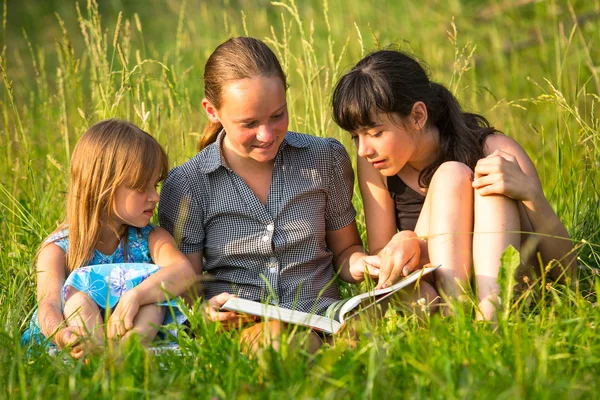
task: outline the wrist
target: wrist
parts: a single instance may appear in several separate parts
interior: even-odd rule
[[[411,239],[417,238],[417,234],[413,231],[408,230],[405,230],[398,232],[394,235],[390,241],[390,242],[395,241],[403,241]]]
[[[66,327],[66,322],[64,319],[63,313],[59,303],[58,305],[54,304],[49,304],[45,302],[40,302],[38,309],[38,319],[41,333],[46,337],[55,337],[58,332]]]
[[[542,188],[535,184],[535,189],[531,192],[531,196],[530,196],[522,201],[524,205],[529,209],[534,210],[539,209],[541,205],[543,205],[546,201]]]
[[[58,348],[62,350],[65,346],[67,342],[67,337],[66,337],[70,332],[70,331],[67,326],[62,328],[58,329],[55,333],[53,337],[53,341],[57,346]]]
[[[124,293],[120,300],[121,301],[126,300],[131,301],[135,301],[141,305],[146,304],[142,302],[141,293],[138,288],[139,287],[134,287]]]

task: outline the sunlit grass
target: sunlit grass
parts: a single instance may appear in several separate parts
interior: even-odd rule
[[[0,383],[2,397],[216,397],[421,398],[589,398],[598,392],[600,366],[599,303],[600,278],[594,269],[600,265],[600,195],[599,78],[600,2],[595,1],[497,1],[484,5],[474,1],[397,2],[321,1],[226,1],[221,6],[202,1],[170,1],[141,3],[137,2],[37,2],[4,2],[1,51],[0,214]],[[393,313],[374,324],[365,323],[355,344],[343,337],[314,356],[286,347],[287,340],[303,332],[290,332],[279,354],[267,350],[250,360],[240,353],[237,332],[221,333],[196,310],[190,315],[191,327],[181,333],[182,356],[150,356],[133,343],[123,354],[104,353],[83,364],[61,356],[28,356],[18,342],[35,306],[35,283],[31,260],[41,240],[61,219],[70,153],[79,136],[94,122],[109,117],[127,118],[152,133],[167,148],[173,166],[191,158],[205,119],[201,109],[203,64],[213,48],[229,36],[248,34],[265,40],[277,53],[289,78],[290,130],[338,138],[354,153],[349,137],[331,122],[329,105],[331,90],[338,77],[368,51],[394,44],[417,55],[430,66],[433,79],[450,86],[468,110],[482,112],[492,124],[521,143],[535,162],[548,198],[579,247],[579,281],[568,287],[546,283],[543,278],[522,283],[513,301],[504,303],[497,327],[473,322],[473,302],[457,305],[454,317],[425,319]],[[359,196],[355,196],[360,232],[365,234]]]

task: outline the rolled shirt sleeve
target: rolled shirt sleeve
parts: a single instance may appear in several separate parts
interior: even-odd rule
[[[330,138],[328,141],[330,153],[331,165],[329,176],[326,212],[326,230],[338,230],[350,224],[356,218],[356,212],[353,206],[352,201],[354,190],[354,174],[350,158],[343,145],[337,140]]]

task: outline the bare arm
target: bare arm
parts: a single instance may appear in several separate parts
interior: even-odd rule
[[[45,246],[40,253],[37,262],[37,286],[38,316],[41,332],[47,337],[53,335],[64,323],[64,317],[62,311],[60,292],[66,278],[65,274],[66,262],[65,252],[58,246],[52,243]]]
[[[546,199],[536,170],[531,160],[527,154],[517,142],[510,138],[502,135],[493,135],[488,138],[486,145],[490,154],[476,164],[473,186],[481,195],[496,194],[502,194],[521,202],[534,232],[539,233],[538,240],[538,248],[544,261],[557,260],[568,269],[567,275],[573,276],[576,255],[573,250],[573,246],[566,229]],[[563,271],[561,267],[557,266],[550,271],[550,276],[554,279],[559,278]]]
[[[332,251],[333,255],[334,266],[343,280],[350,283],[357,283],[364,280],[365,268],[367,273],[372,277],[376,277],[379,273],[378,269],[368,264],[369,260],[364,251],[355,221],[342,228],[337,230],[331,230],[326,232],[326,240],[328,248]]]
[[[358,157],[357,162],[357,169],[358,181],[364,208],[366,224],[368,248],[370,254],[378,254],[392,239],[397,232],[395,221],[395,206],[394,201],[391,197],[385,184],[385,177],[380,174],[371,164],[362,157]]]
[[[67,346],[73,346],[71,353],[75,355],[81,353],[81,349],[77,345],[79,341],[77,336],[81,333],[79,329],[72,327],[68,327],[64,318],[60,293],[66,278],[66,260],[65,253],[57,244],[49,243],[41,250],[37,260],[37,290],[38,312],[38,320],[41,332],[50,339],[61,349]]]
[[[136,287],[131,290],[136,292],[141,305],[150,304],[156,302],[164,301],[167,296],[173,297],[181,295],[194,283],[196,274],[191,263],[188,258],[179,251],[172,236],[163,228],[157,227],[150,232],[148,239],[148,243],[151,257],[154,263],[161,267],[157,272],[153,274]]]
[[[190,261],[178,249],[174,240],[168,232],[162,228],[156,227],[149,233],[148,242],[151,257],[154,263],[161,266],[159,270],[150,276],[137,286],[128,291],[121,297],[108,322],[107,337],[112,338],[118,335],[123,335],[134,326],[134,320],[141,306],[163,301],[170,297],[174,297],[181,294],[195,282],[195,274]]]
[[[417,235],[412,231],[405,231],[397,232],[395,220],[395,204],[389,193],[385,183],[385,178],[367,161],[359,156],[357,163],[359,185],[363,201],[367,230],[369,250],[370,254],[380,256],[369,262],[380,268],[378,288],[394,283],[403,275],[407,275],[419,266],[421,252]]]

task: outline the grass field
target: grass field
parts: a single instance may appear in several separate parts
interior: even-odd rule
[[[600,309],[598,305],[600,253],[600,0],[571,1],[495,0],[485,3],[474,0],[374,1],[344,0],[308,1],[224,0],[221,5],[198,0],[95,1],[3,1],[1,71],[0,184],[0,396],[10,398],[126,398],[155,397],[244,398],[248,397],[287,398],[600,398]],[[428,62],[434,79],[451,87],[467,110],[483,113],[495,126],[521,143],[534,161],[551,204],[565,224],[578,248],[579,279],[570,288],[540,280],[526,284],[523,294],[504,304],[497,327],[472,322],[472,307],[459,307],[450,318],[433,317],[419,323],[414,317],[393,313],[375,324],[365,324],[355,348],[342,339],[312,356],[284,344],[281,352],[266,351],[251,360],[239,353],[238,332],[222,333],[195,311],[190,316],[191,328],[181,334],[182,355],[150,356],[134,343],[120,355],[107,351],[84,364],[63,356],[35,355],[18,343],[35,307],[35,275],[31,263],[39,242],[61,222],[70,154],[77,139],[92,123],[110,117],[129,119],[154,135],[167,149],[172,166],[190,159],[205,120],[201,107],[203,65],[215,46],[234,34],[261,37],[276,51],[289,77],[290,130],[339,138],[353,154],[349,135],[336,127],[330,119],[329,95],[337,78],[368,51],[394,44]],[[360,229],[364,233],[360,200],[356,195]],[[510,279],[503,280],[504,289],[512,289]],[[503,268],[510,269],[509,256]],[[346,293],[357,289],[344,286]]]

